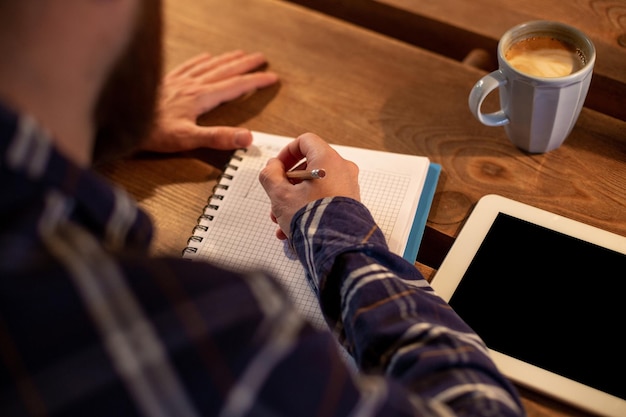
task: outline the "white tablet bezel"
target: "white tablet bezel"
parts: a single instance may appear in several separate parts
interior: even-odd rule
[[[503,197],[491,194],[481,198],[470,215],[434,277],[431,284],[434,289],[444,300],[449,301],[499,212],[578,238],[626,255],[626,237],[621,236],[553,213]],[[626,401],[622,399],[501,353],[490,349],[492,357],[500,370],[508,377],[515,382],[586,410],[606,416],[626,416]]]

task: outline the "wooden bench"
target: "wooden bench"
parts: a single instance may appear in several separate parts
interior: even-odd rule
[[[590,108],[626,121],[626,3],[622,0],[593,1],[527,0],[523,2],[516,0],[443,0],[431,1],[409,0],[291,0],[291,1],[359,25],[389,36],[461,61],[468,59],[486,71],[494,70],[497,65],[495,55],[498,39],[508,28],[523,22],[538,19],[557,20],[577,27],[589,35],[597,48],[597,60],[592,83],[585,105]]]

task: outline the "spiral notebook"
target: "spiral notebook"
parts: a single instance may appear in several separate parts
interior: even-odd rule
[[[183,251],[183,257],[192,260],[204,260],[223,267],[238,271],[265,270],[273,274],[284,287],[302,314],[318,328],[326,327],[317,299],[307,282],[304,270],[286,241],[279,240],[275,237],[276,225],[270,220],[270,202],[258,179],[259,172],[265,165],[268,158],[275,156],[292,138],[257,132],[253,132],[254,143],[248,148],[236,151],[226,166],[194,228],[187,247]],[[440,166],[430,162],[427,157],[384,152],[344,146],[332,145],[343,157],[356,163],[360,167],[359,180],[362,201],[368,208],[384,234],[391,250],[413,263],[415,260],[440,172]]]

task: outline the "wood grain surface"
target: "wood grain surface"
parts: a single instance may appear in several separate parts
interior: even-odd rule
[[[626,96],[626,2],[622,0],[576,0],[572,1],[516,0],[445,0],[431,1],[409,0],[290,0],[324,12],[452,58],[461,61],[474,50],[480,50],[489,54],[488,63],[482,67],[491,71],[497,68],[495,53],[498,40],[506,30],[517,24],[536,19],[560,21],[579,28],[591,38],[597,50],[597,59],[592,83],[586,103],[586,107],[626,120],[626,106],[624,100]]]
[[[547,154],[533,155],[520,151],[509,142],[502,128],[485,127],[474,119],[468,109],[467,98],[471,87],[486,72],[453,59],[302,6],[281,0],[165,0],[167,69],[202,52],[220,53],[236,49],[264,52],[269,61],[269,68],[280,75],[280,84],[225,104],[200,119],[200,124],[244,126],[251,129],[294,137],[309,130],[334,143],[426,156],[443,167],[421,248],[435,248],[430,265],[419,266],[431,278],[438,265],[436,260],[445,255],[446,245],[456,236],[477,200],[485,194],[496,193],[626,236],[626,121],[590,108],[584,108],[575,128],[563,146]],[[192,153],[172,155],[142,155],[100,167],[101,172],[127,189],[156,221],[154,254],[179,256],[229,154],[200,150]],[[524,401],[530,416],[582,416],[586,414],[533,392],[522,390]],[[595,7],[608,7],[609,2],[596,2]],[[461,12],[449,10],[446,19]],[[605,12],[623,24],[608,8]],[[477,38],[493,36],[477,32]],[[496,99],[486,106],[497,106]],[[574,5],[593,3],[577,1]]]

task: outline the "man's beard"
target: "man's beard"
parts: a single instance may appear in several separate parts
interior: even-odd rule
[[[104,87],[97,104],[95,113],[96,135],[93,156],[94,163],[102,162],[128,154],[143,140],[148,136],[155,120],[158,92],[162,76],[162,27],[161,0],[143,0],[135,32],[126,49],[112,71]]]

